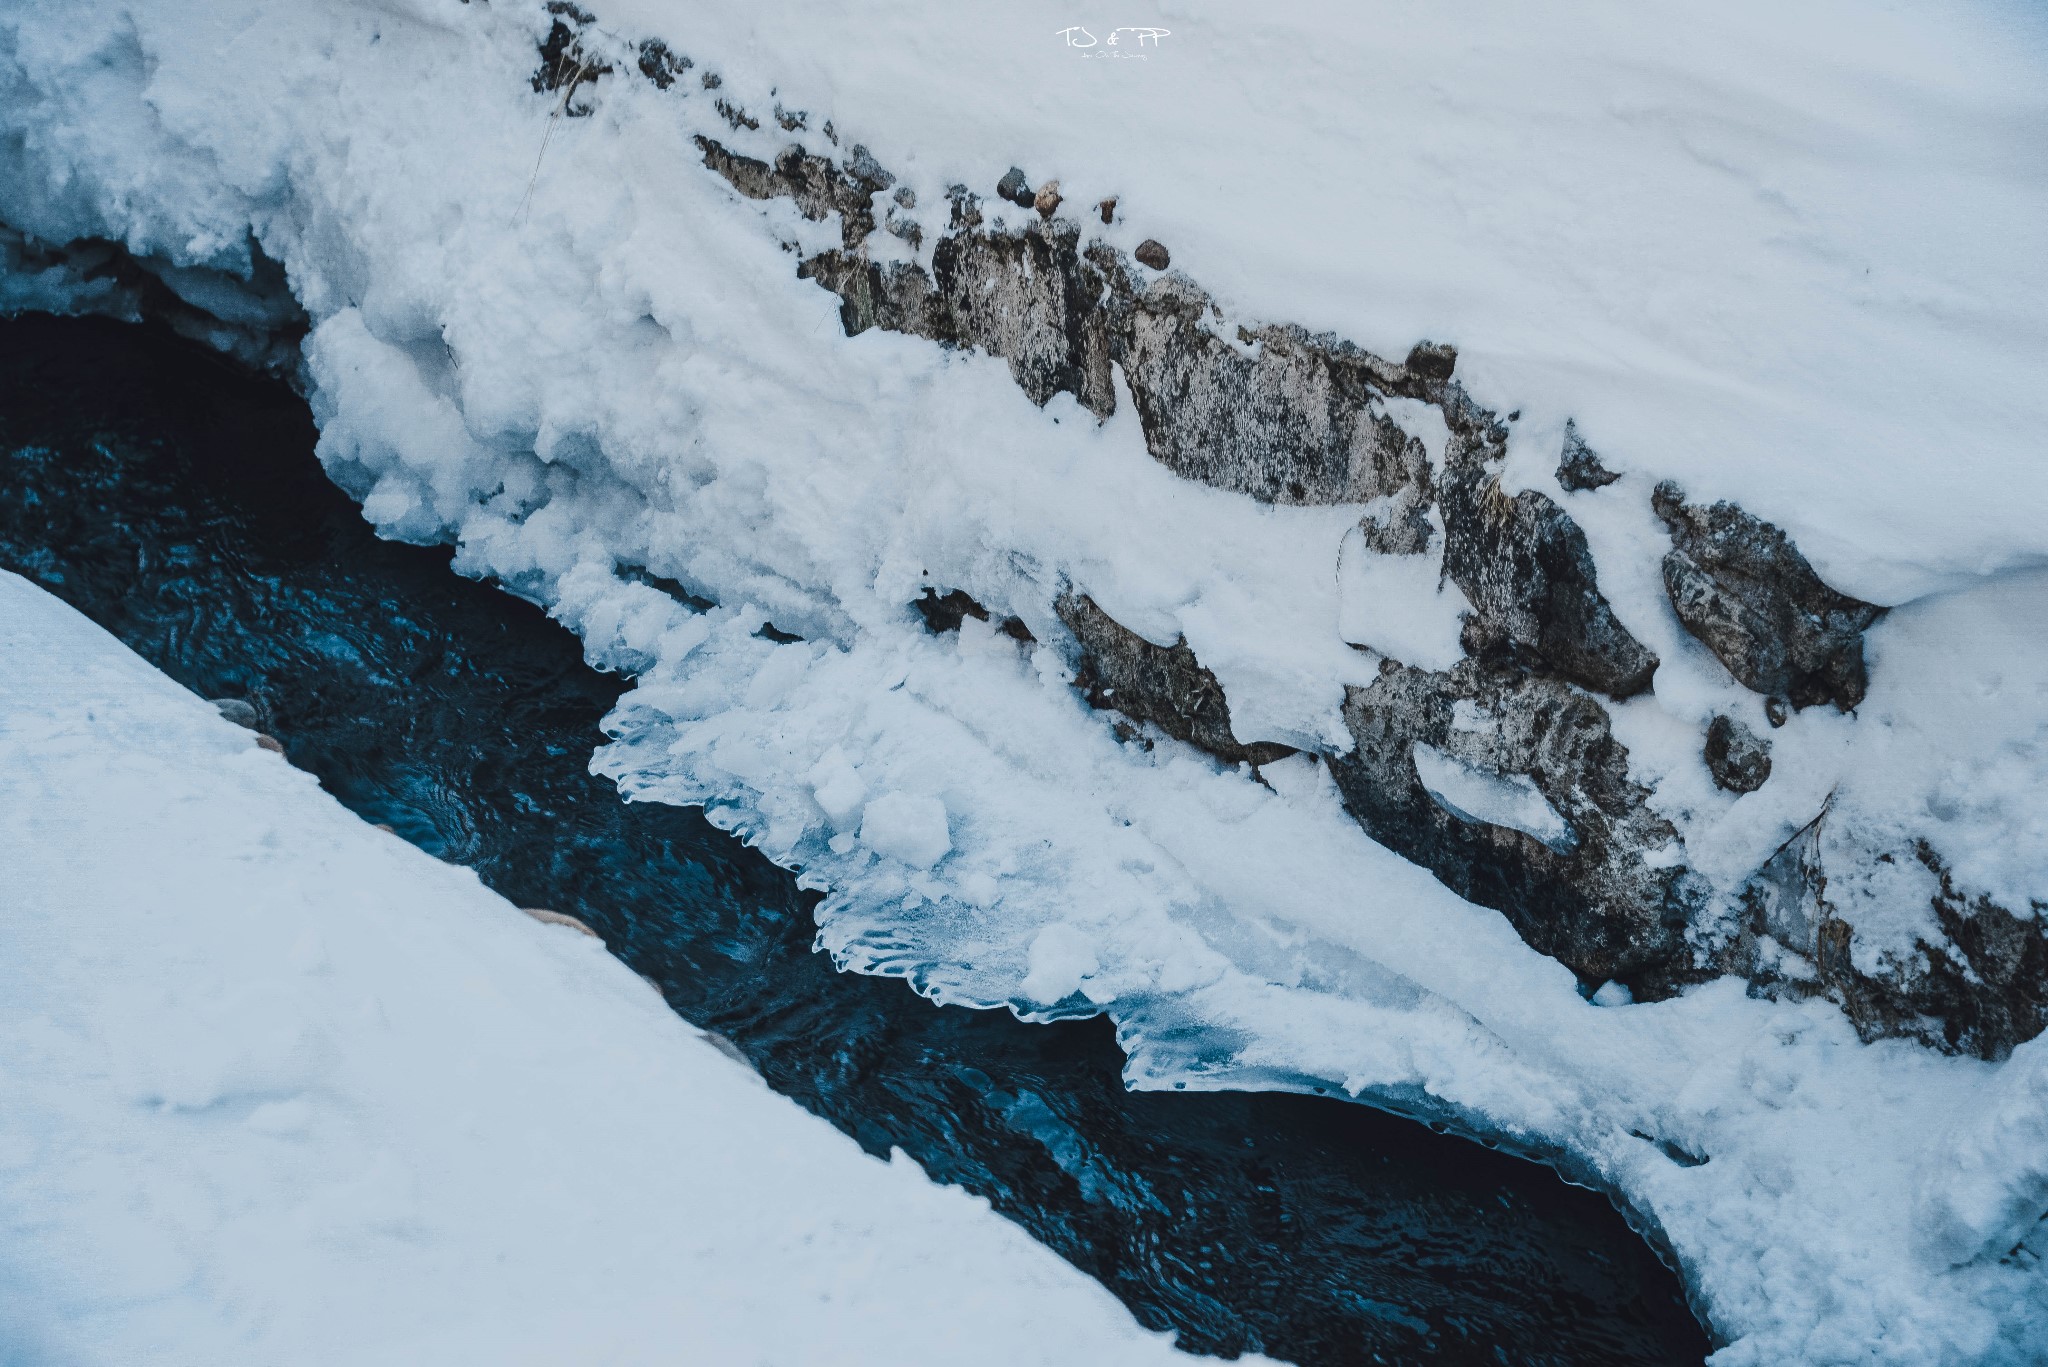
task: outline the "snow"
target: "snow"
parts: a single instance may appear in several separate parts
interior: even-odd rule
[[[56,599],[3,572],[0,576],[0,1023],[0,1333],[10,1363],[562,1363],[1135,1363],[1178,1357],[1098,1286],[969,1195],[932,1184],[902,1154],[880,1163],[719,1052],[591,937],[530,919],[455,868],[371,827]]]
[[[2032,1146],[2048,1113],[2042,1040],[1995,1066],[1857,1038],[1832,1006],[1754,1001],[1728,981],[1662,1003],[1584,1002],[1569,972],[1362,835],[1312,759],[1235,772],[1170,741],[1126,745],[1077,699],[1060,652],[972,621],[937,639],[907,606],[927,587],[959,588],[1056,643],[1055,596],[1071,585],[1154,642],[1184,638],[1226,687],[1238,738],[1342,749],[1341,692],[1393,657],[1447,663],[1461,606],[1424,558],[1393,572],[1352,536],[1364,508],[1273,508],[1175,479],[1147,456],[1128,396],[1102,425],[1065,397],[1033,409],[1000,362],[877,331],[844,339],[832,296],[796,278],[785,244],[835,240],[784,203],[745,202],[699,165],[693,133],[766,155],[789,139],[765,117],[777,102],[870,147],[930,211],[953,181],[987,190],[1013,161],[1080,203],[1121,195],[1114,243],[1158,236],[1234,320],[1298,322],[1397,356],[1422,335],[1457,343],[1463,382],[1514,423],[1505,482],[1550,492],[1583,527],[1617,617],[1662,658],[1654,692],[1616,708],[1615,733],[1684,839],[1683,859],[1727,892],[1829,801],[1833,870],[1909,828],[1929,835],[1970,890],[2048,898],[2037,816],[2048,799],[2042,630],[2048,334],[2048,100],[2040,10],[1982,0],[1877,9],[1850,0],[1584,5],[1562,13],[1488,0],[1451,18],[1410,0],[1215,8],[1136,0],[1118,18],[1172,30],[1143,60],[1083,60],[1052,35],[1075,20],[1052,5],[728,6],[613,0],[599,22],[622,46],[659,34],[765,125],[736,132],[699,89],[608,77],[583,93],[596,112],[555,126],[529,84],[547,17],[530,0],[86,0],[58,7],[0,9],[0,220],[49,244],[105,236],[168,268],[248,274],[254,237],[312,318],[304,365],[327,467],[386,535],[454,541],[460,567],[548,605],[602,665],[635,674],[595,764],[633,798],[695,803],[824,890],[820,938],[843,967],[912,976],[933,995],[1045,1017],[1103,1008],[1117,1019],[1136,1087],[1324,1086],[1491,1135],[1620,1194],[1673,1248],[1731,1363],[2048,1361],[2048,1280],[2015,1234],[2048,1199]],[[1808,708],[1781,729],[1678,624],[1663,593],[1650,487],[1665,476],[1782,524],[1837,588],[1902,607],[1871,632],[1872,693],[1856,718]],[[1716,711],[1772,736],[1772,779],[1740,799],[1712,787],[1697,747]],[[1857,952],[1910,941],[1918,891],[1862,889]],[[1569,417],[1621,480],[1567,495],[1552,474]],[[68,276],[10,288],[88,308]],[[701,613],[626,568],[716,602]]]
[[[1433,535],[1431,550],[1424,555],[1376,555],[1366,547],[1364,534],[1354,526],[1343,540],[1338,562],[1340,593],[1338,632],[1341,639],[1421,669],[1442,670],[1455,666],[1464,656],[1461,640],[1462,616],[1471,607],[1458,587],[1442,575],[1443,538]]]
[[[1574,832],[1527,774],[1498,774],[1479,768],[1419,741],[1413,746],[1412,759],[1418,777],[1432,798],[1453,815],[1469,820],[1522,831],[1556,850],[1569,851],[1576,843]]]
[[[929,869],[951,850],[945,804],[936,798],[888,791],[867,804],[860,825],[860,840],[878,854],[917,869]]]

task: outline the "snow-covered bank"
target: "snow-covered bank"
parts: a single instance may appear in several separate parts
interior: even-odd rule
[[[1326,174],[1368,118],[1320,117],[1253,139],[1218,137],[1252,102],[1193,98],[1235,60],[1201,48],[1162,101],[1106,84],[1071,106],[1043,95],[1071,77],[984,56],[936,5],[866,42],[802,5],[752,41],[722,13],[644,6],[612,16],[615,70],[646,33],[699,60],[672,92],[626,75],[570,92],[591,114],[554,128],[532,76],[550,17],[531,5],[13,5],[0,68],[12,128],[0,217],[50,243],[99,235],[191,268],[245,266],[250,233],[283,265],[315,325],[307,358],[328,466],[388,534],[458,540],[463,563],[550,604],[601,660],[640,674],[601,762],[633,794],[704,803],[834,892],[822,928],[841,960],[975,1002],[1117,1015],[1142,1085],[1333,1085],[1498,1131],[1615,1187],[1661,1224],[1735,1361],[2038,1359],[2044,1283],[2020,1241],[2048,1186],[2013,1137],[2039,1124],[2038,1040],[1998,1067],[1855,1038],[1832,1006],[1756,1003],[1725,981],[1660,1004],[1585,1003],[1563,967],[1364,837],[1309,759],[1269,764],[1265,787],[1182,746],[1125,744],[1070,688],[1055,600],[1068,583],[1159,644],[1183,636],[1226,689],[1241,737],[1340,752],[1344,690],[1376,670],[1348,639],[1433,667],[1457,654],[1454,594],[1352,557],[1361,508],[1273,506],[1177,478],[1149,456],[1126,392],[1103,426],[1064,395],[1034,409],[999,362],[879,331],[844,340],[834,299],[792,276],[793,261],[841,238],[785,202],[738,203],[692,139],[801,136],[867,140],[934,217],[955,179],[986,195],[1010,158],[1092,199],[1079,132],[1111,126],[1221,158],[1222,185],[1187,158],[1112,178],[1154,147],[1089,151],[1129,203],[1111,233],[1157,232],[1237,310],[1333,327],[1397,354],[1420,333],[1458,341],[1473,392],[1520,419],[1510,472],[1545,479],[1570,411],[1625,477],[1573,501],[1617,617],[1662,659],[1655,690],[1616,709],[1635,778],[1658,788],[1703,875],[1736,883],[1851,775],[1878,825],[1917,804],[2019,909],[2042,887],[2028,795],[2040,790],[2038,600],[2018,578],[1904,609],[1873,631],[1874,688],[1860,720],[1810,708],[1780,732],[1774,781],[1739,800],[1710,786],[1694,740],[1708,713],[1766,711],[1679,628],[1660,584],[1650,476],[1678,475],[1695,499],[1730,493],[1790,528],[1837,584],[1886,600],[2041,555],[2028,370],[2042,346],[2024,301],[2041,271],[1987,205],[2039,197],[2026,175],[1935,177],[1949,194],[1919,193],[1928,158],[1914,117],[1890,121],[1871,158],[1910,212],[1870,214],[1866,179],[1818,207],[1747,186],[1862,157],[1839,95],[1898,82],[1903,42],[1856,47],[1835,82],[1812,41],[1781,92],[1809,133],[1785,161],[1756,148],[1759,91],[1725,77],[1754,46],[1701,9],[1671,9],[1665,36],[1623,24],[1559,78],[1488,83],[1485,62],[1374,144],[1417,149],[1375,180]],[[1578,227],[1617,221],[1472,173],[1428,194],[1433,158],[1487,163],[1534,96],[1586,92],[1531,165],[1584,164],[1602,193],[1632,185],[1623,240],[1658,244],[1658,265],[1708,259],[1706,319],[1672,308],[1660,270],[1604,273],[1628,254]],[[2006,60],[1900,18],[1966,131],[2015,148],[2035,111]],[[1414,247],[1444,218],[1546,225],[1544,271],[1469,253],[1336,250],[1365,183]],[[1248,93],[1365,91],[1387,27],[1352,23],[1315,36],[1316,81],[1261,80]],[[976,117],[886,124],[874,46],[939,67],[932,86]],[[906,606],[926,586],[964,588],[1042,645],[973,619],[935,639]],[[1919,413],[1897,398],[1912,373],[1973,456],[1960,494]],[[1862,251],[1916,283],[1846,310],[1842,272]],[[1415,94],[1472,32],[1416,23]],[[1642,51],[1671,51],[1658,111],[1627,99]],[[997,116],[1041,103],[1063,111],[1013,142]],[[1422,413],[1390,408],[1437,462],[1445,440]],[[1614,157],[1614,124],[1680,130]],[[1657,204],[1689,206],[1677,243],[1650,232]],[[1554,39],[1512,26],[1513,50],[1555,54]],[[1927,308],[1918,286],[1947,281],[1962,305]],[[862,100],[834,96],[837,65],[860,72]],[[1809,453],[1778,481],[1757,472],[1788,449]],[[1600,287],[1528,294],[1583,269]],[[1514,98],[1470,116],[1475,88]],[[1783,210],[1807,250],[1784,252]]]
[[[531,921],[474,879],[367,825],[75,612],[17,577],[0,572],[0,1070],[8,1103],[0,1111],[0,1337],[8,1363],[1017,1362],[1118,1364],[1179,1358],[1098,1286],[971,1197],[932,1184],[906,1160],[880,1164],[697,1037],[646,985],[584,935]]]

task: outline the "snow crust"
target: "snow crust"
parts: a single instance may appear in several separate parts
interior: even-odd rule
[[[259,242],[314,321],[304,358],[326,466],[386,535],[456,541],[459,566],[545,603],[604,665],[637,674],[595,764],[633,798],[698,804],[824,889],[820,940],[846,968],[903,975],[930,995],[1046,1017],[1107,1009],[1119,1023],[1136,1087],[1325,1086],[1499,1137],[1622,1194],[1672,1246],[1729,1362],[2048,1362],[2048,1283],[2024,1241],[2048,1194],[2031,1142],[2048,1116],[2042,1040],[1995,1066],[1857,1038],[1833,1007],[1752,1002],[1730,981],[1664,1003],[1583,1002],[1568,972],[1359,832],[1310,758],[1234,773],[1177,744],[1124,745],[1070,688],[1051,601],[1069,583],[1153,641],[1184,637],[1227,688],[1238,738],[1342,749],[1341,687],[1372,677],[1374,648],[1427,665],[1454,651],[1458,604],[1427,566],[1403,579],[1357,546],[1358,508],[1273,508],[1177,480],[1147,457],[1128,398],[1104,425],[1063,397],[1033,409],[999,362],[876,331],[845,340],[832,296],[793,277],[793,255],[837,239],[784,203],[748,204],[699,166],[695,132],[765,155],[789,140],[866,142],[929,210],[954,180],[987,189],[1013,160],[1080,203],[1122,195],[1113,242],[1158,235],[1234,315],[1323,327],[1395,356],[1423,334],[1459,344],[1459,374],[1484,404],[1518,411],[1507,479],[1551,492],[1584,527],[1616,615],[1664,660],[1654,693],[1616,709],[1616,733],[1705,876],[1732,888],[1827,802],[1845,868],[1902,829],[1927,833],[1977,889],[2048,898],[2037,820],[2048,785],[2048,672],[2041,562],[2048,203],[2039,14],[1974,0],[1883,11],[1846,3],[1481,8],[1456,20],[1399,0],[1194,11],[1134,2],[1174,35],[1146,60],[1091,60],[1059,45],[1053,6],[716,6],[621,0],[599,15],[620,63],[649,35],[700,62],[674,92],[610,76],[582,94],[596,112],[548,127],[555,98],[531,92],[540,7],[436,0],[96,0],[50,7],[0,7],[0,220],[49,243],[102,235],[170,265],[246,274]],[[1648,488],[1663,476],[1782,524],[1837,588],[1904,607],[1871,633],[1873,691],[1857,719],[1811,708],[1774,733],[1774,779],[1741,799],[1714,788],[1697,754],[1701,725],[1718,710],[1767,732],[1761,709],[1670,614]],[[906,606],[927,586],[963,589],[1048,644],[1024,645],[976,620],[935,639]],[[1924,889],[1870,887],[1858,950],[1909,947]],[[1551,475],[1568,415],[1622,480],[1567,496]],[[692,81],[708,70],[763,129],[735,130]],[[703,612],[643,581],[650,572],[718,604]],[[768,121],[777,104],[807,115],[799,135]]]
[[[1437,803],[1461,818],[1523,831],[1555,849],[1569,849],[1576,842],[1570,827],[1527,774],[1497,774],[1477,768],[1420,741],[1413,747],[1412,762],[1425,789]]]
[[[719,1052],[590,937],[526,917],[475,880],[366,824],[61,602],[0,572],[0,953],[0,1229],[0,1337],[9,1363],[918,1363],[1117,1364],[1183,1360],[1094,1283],[971,1196],[929,1182],[907,1158],[880,1163]]]

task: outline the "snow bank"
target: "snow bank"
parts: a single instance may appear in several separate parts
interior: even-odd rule
[[[646,985],[587,936],[533,921],[456,869],[372,828],[73,611],[16,576],[0,573],[0,1011],[0,1228],[0,1334],[10,1363],[203,1363],[1148,1362],[1178,1357],[1098,1287],[971,1196],[931,1184],[906,1158],[880,1164],[696,1036]]]
[[[1776,737],[1783,781],[1738,800],[1711,787],[1690,736],[1718,708],[1765,727],[1760,709],[1679,626],[1663,596],[1648,485],[1665,473],[1784,525],[1838,587],[1888,603],[2043,557],[2043,199],[2039,17],[1962,1],[1880,14],[1856,4],[1491,7],[1450,24],[1425,6],[1288,6],[1163,17],[1173,48],[1114,63],[1075,55],[1049,6],[706,7],[623,0],[600,17],[620,64],[650,35],[699,62],[667,93],[634,76],[581,87],[576,119],[530,85],[550,18],[534,3],[98,0],[43,9],[19,1],[0,14],[0,219],[50,244],[101,236],[172,264],[248,274],[259,243],[313,320],[304,357],[327,467],[387,535],[455,540],[459,565],[549,605],[601,663],[637,674],[597,762],[632,797],[696,803],[822,888],[821,938],[843,966],[906,976],[929,994],[1046,1017],[1109,1010],[1139,1087],[1324,1086],[1496,1135],[1623,1194],[1673,1247],[1730,1363],[2048,1361],[2048,1280],[2008,1238],[2041,1195],[2034,1162],[2004,1140],[2032,1134],[2048,1098],[2018,1081],[2039,1043],[1998,1067],[1857,1038],[1832,1006],[1752,1001],[1727,981],[1657,1004],[1582,1001],[1568,971],[1361,834],[1318,763],[1288,759],[1256,781],[1181,746],[1125,744],[1077,699],[1059,652],[974,621],[934,638],[907,606],[925,587],[959,588],[1051,643],[1066,584],[1156,643],[1183,637],[1225,686],[1240,739],[1342,749],[1341,690],[1375,668],[1349,641],[1448,656],[1458,606],[1432,584],[1377,577],[1345,550],[1360,509],[1268,506],[1177,479],[1148,457],[1129,401],[1102,425],[1064,396],[1034,409],[1000,362],[877,331],[845,340],[832,296],[792,276],[795,257],[838,240],[787,202],[747,203],[702,167],[693,137],[867,141],[929,214],[955,180],[986,190],[1014,159],[1079,203],[1123,195],[1114,241],[1157,235],[1236,312],[1324,327],[1397,356],[1420,335],[1454,339],[1474,395],[1519,419],[1508,474],[1548,482],[1568,414],[1624,479],[1572,499],[1617,616],[1664,660],[1655,692],[1616,708],[1615,729],[1709,874],[1739,879],[1842,784],[1879,825],[1927,797],[1925,749],[1853,749],[1852,733],[1940,744],[1948,699],[1884,683],[1891,643],[1937,645],[1959,689],[1991,677],[1970,625],[2029,620],[2006,578],[1902,611],[1871,633],[1879,665],[1861,723],[1809,709]],[[2041,706],[2023,669],[2006,701],[1977,709],[1959,785],[2021,825],[2042,775]],[[2005,887],[2042,888],[2040,861],[1989,840],[1973,866]]]

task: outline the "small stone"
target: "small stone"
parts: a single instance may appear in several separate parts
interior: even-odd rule
[[[1112,223],[1118,202],[1117,197],[1110,197],[1101,201],[1097,207],[1103,224],[1108,225]]]
[[[222,717],[233,724],[253,731],[259,729],[259,716],[255,707],[246,700],[237,698],[218,698],[211,701]]]
[[[999,197],[1026,208],[1035,207],[1035,199],[1023,169],[1012,166],[998,183],[996,192]]]
[[[258,748],[282,756],[286,755],[285,748],[277,738],[266,733],[258,732],[255,738]]]
[[[1049,181],[1038,189],[1033,201],[1036,209],[1042,218],[1050,219],[1057,210],[1062,200],[1059,190],[1059,181]]]
[[[1617,481],[1622,476],[1605,468],[1596,454],[1578,433],[1574,423],[1567,420],[1561,458],[1556,473],[1560,485],[1568,491],[1578,492],[1601,488]]]
[[[897,187],[893,196],[895,204],[907,210],[916,208],[917,198],[915,192],[911,187],[906,185]]]
[[[373,828],[383,832],[395,835],[397,834],[395,827],[387,823],[373,823]]]
[[[535,920],[544,924],[562,926],[579,932],[594,939],[602,939],[589,925],[575,917],[545,908],[521,908],[522,912]]]
[[[1788,719],[1788,705],[1785,699],[1777,697],[1766,698],[1764,705],[1767,720],[1773,729],[1782,727]]]
[[[1416,344],[1408,354],[1404,365],[1410,372],[1426,381],[1447,381],[1454,372],[1457,356],[1456,347],[1425,340]]]
[[[1163,271],[1169,268],[1171,258],[1167,249],[1156,240],[1148,238],[1138,246],[1135,252],[1136,259],[1141,263],[1155,270]]]
[[[1703,756],[1716,784],[1724,790],[1745,794],[1755,792],[1768,780],[1772,769],[1768,744],[1740,722],[1727,715],[1716,715],[1708,726]]]

